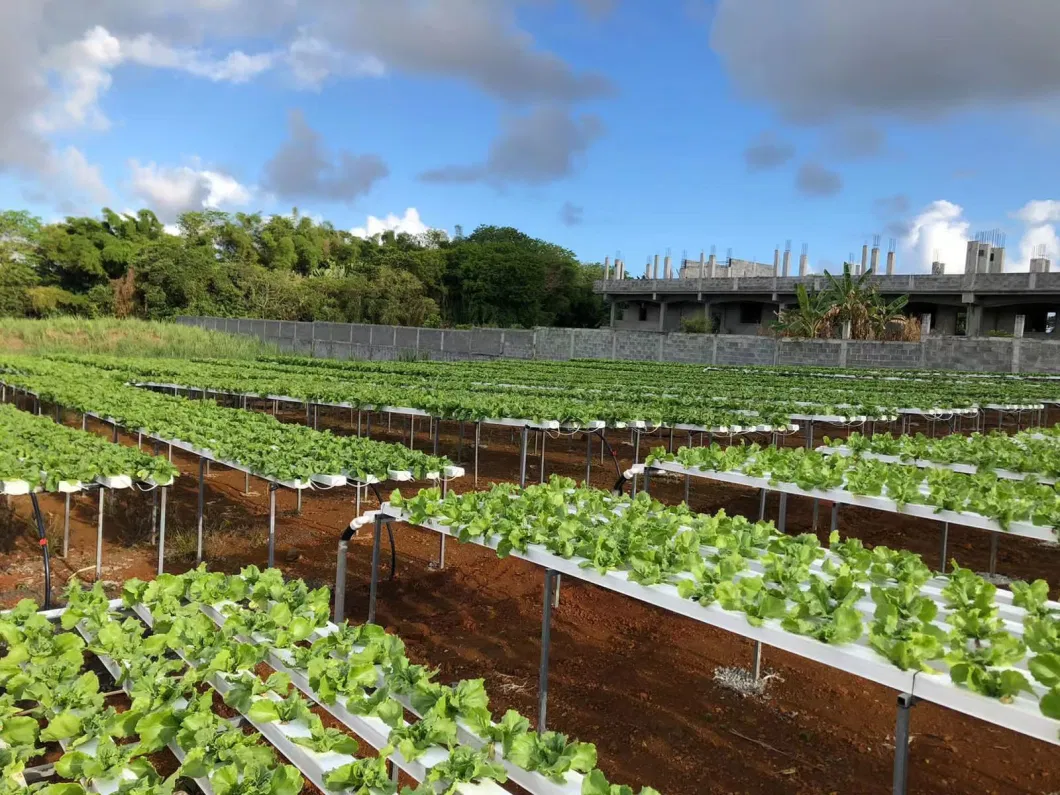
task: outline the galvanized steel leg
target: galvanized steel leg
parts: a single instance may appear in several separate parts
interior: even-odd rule
[[[302,511],[302,489],[297,489],[296,506],[296,513],[300,515]]]
[[[634,466],[639,463],[640,432],[640,428],[636,428],[632,431],[632,435],[634,447]],[[637,493],[638,477],[635,473],[633,476],[631,488],[631,495],[635,497]]]
[[[759,511],[758,521],[764,521],[766,509],[767,491],[764,487],[760,490]]]
[[[813,449],[814,431],[814,421],[809,419],[806,432],[806,449]]]
[[[269,491],[270,507],[268,534],[268,567],[273,568],[275,564],[275,534],[276,512],[276,492],[279,488],[278,484],[270,483]]]
[[[474,458],[474,484],[477,488],[478,483],[479,451],[481,432],[481,422],[477,421],[475,425]]]
[[[762,643],[755,640],[753,662],[753,676],[755,681],[759,680],[761,676],[762,660]]]
[[[65,560],[68,556],[70,532],[70,507],[71,497],[69,493],[66,493],[64,503],[64,532],[62,552],[62,556]]]
[[[818,526],[819,510],[819,499],[814,497],[813,504],[812,524],[812,528],[815,532]]]
[[[369,601],[368,619],[367,623],[371,624],[375,624],[380,552],[381,540],[381,532],[383,520],[381,515],[377,515],[374,524],[374,530],[371,575]]]
[[[558,573],[550,569],[545,572],[541,645],[541,654],[539,672],[538,716],[538,732],[543,734],[546,730],[546,719],[548,680],[549,658],[551,634],[551,618],[553,607],[553,594]]]
[[[526,484],[528,443],[529,426],[523,425],[521,432],[520,463],[520,486],[525,488]]]
[[[830,532],[836,530],[838,521],[839,507],[840,504],[837,502],[832,505],[830,525]]]
[[[345,605],[346,577],[348,549],[348,541],[342,537],[338,544],[338,549],[336,569],[335,594],[334,623],[341,624],[344,619]]]
[[[541,432],[540,461],[540,483],[545,483],[545,479],[546,461],[545,457],[546,447],[547,431],[543,430]]]
[[[585,481],[585,486],[591,486],[591,481],[592,448],[592,441],[593,437],[591,432],[586,432],[586,458]]]
[[[897,700],[897,713],[895,733],[895,757],[893,771],[892,795],[906,795],[909,754],[910,709],[916,704],[917,699],[910,694],[900,694]]]
[[[999,541],[999,535],[996,533],[991,533],[991,540],[989,570],[990,575],[996,574],[997,557]]]
[[[166,513],[167,487],[161,487],[159,522],[158,549],[158,567],[157,572],[160,576],[164,571],[165,532],[166,528]]]
[[[101,486],[99,490],[98,513],[96,554],[95,577],[96,581],[101,580],[102,574],[102,553],[105,489]]]
[[[778,528],[781,533],[785,532],[786,526],[786,517],[787,511],[788,493],[782,492],[780,496],[779,505]]]
[[[439,452],[440,418],[435,418],[433,421],[433,427],[432,431],[433,437],[433,450],[432,455],[437,457]]]
[[[203,558],[203,533],[204,525],[205,471],[206,459],[200,456],[199,467],[198,498],[197,507],[197,555],[196,559],[197,563],[202,562]]]
[[[151,519],[150,540],[150,544],[154,545],[156,541],[157,529],[158,501],[158,489],[156,488],[152,490],[152,510]]]
[[[940,572],[944,574],[946,572],[949,523],[945,522],[943,524],[941,540],[941,551]]]
[[[687,506],[690,502],[690,485],[691,479],[689,475],[685,475],[684,494],[684,502]]]

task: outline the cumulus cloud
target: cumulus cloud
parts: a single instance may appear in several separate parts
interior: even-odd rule
[[[969,236],[970,224],[965,218],[963,208],[959,205],[943,200],[938,200],[927,206],[914,218],[909,221],[905,236],[900,241],[900,262],[911,262],[913,270],[930,271],[932,262],[937,258],[945,264],[946,273],[963,273]]]
[[[537,106],[526,115],[509,117],[504,122],[501,134],[491,145],[485,161],[479,164],[448,166],[424,172],[420,178],[426,182],[448,183],[485,182],[499,186],[511,183],[543,184],[567,177],[575,171],[579,159],[604,132],[603,122],[595,115],[572,116],[567,108],[556,105]]]
[[[965,107],[1050,100],[1060,95],[1060,48],[1055,47],[1055,31],[1060,29],[1060,3],[1037,0],[892,0],[883,3],[854,0],[718,0],[710,42],[740,89],[748,96],[768,103],[790,118],[814,122],[855,112],[897,114],[909,117],[931,117]],[[983,58],[983,45],[988,48],[991,57]]]
[[[796,176],[796,187],[799,192],[809,197],[828,197],[836,195],[842,190],[842,180],[839,174],[813,161],[802,164]]]
[[[568,201],[561,208],[559,213],[561,222],[566,226],[571,227],[581,225],[584,219],[584,208],[580,206]]]
[[[363,76],[380,77],[385,74],[385,65],[376,57],[369,55],[357,55],[346,52],[333,46],[323,39],[315,36],[303,29],[290,45],[286,57],[287,62],[297,85],[309,89],[319,89],[325,81],[330,78]]]
[[[249,55],[237,50],[220,59],[214,59],[195,49],[173,47],[152,34],[145,34],[123,41],[101,26],[94,26],[78,40],[57,48],[45,60],[49,72],[57,75],[60,86],[59,95],[35,117],[35,124],[44,133],[84,127],[100,130],[108,129],[110,123],[98,105],[99,100],[111,87],[113,80],[111,72],[124,62],[152,68],[176,70],[215,82],[243,83],[271,68],[277,57],[272,53]]]
[[[780,140],[772,133],[764,133],[754,142],[745,149],[744,157],[748,170],[754,172],[775,169],[789,162],[795,155],[795,147],[789,143]]]
[[[1060,223],[1060,200],[1032,200],[1013,215],[1025,225],[1019,245],[1019,259],[1013,263],[1023,268],[1029,268],[1030,260],[1044,251],[1044,256],[1055,262],[1060,258],[1060,238],[1056,225]]]
[[[389,175],[389,168],[379,156],[372,154],[356,155],[344,150],[334,155],[327,150],[320,134],[310,127],[301,111],[293,110],[289,115],[289,138],[266,164],[264,182],[266,188],[281,198],[350,201],[369,192],[376,182]]]
[[[422,235],[432,228],[423,223],[417,209],[410,206],[401,217],[392,213],[383,218],[368,216],[365,226],[350,229],[351,235],[364,239],[371,239],[386,232],[393,232],[397,234]]]
[[[152,208],[163,222],[172,222],[183,212],[207,208],[226,209],[248,205],[254,196],[251,189],[243,185],[232,176],[219,171],[199,168],[199,163],[194,160],[192,165],[178,166],[160,166],[153,162],[142,164],[134,159],[129,161],[129,188],[132,193]]]
[[[574,101],[603,96],[613,91],[609,79],[595,73],[579,74],[558,55],[539,49],[531,35],[518,27],[513,0],[355,0],[326,7],[313,29],[315,34],[342,50],[373,56],[389,68],[405,73],[462,79],[501,99],[520,101]]]

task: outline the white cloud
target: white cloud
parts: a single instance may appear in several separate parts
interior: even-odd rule
[[[80,150],[71,146],[56,154],[53,160],[55,168],[55,177],[67,180],[78,192],[86,195],[94,202],[98,204],[106,203],[110,197],[110,192],[106,186],[98,166],[90,164]]]
[[[1044,247],[1045,256],[1055,262],[1060,258],[1060,236],[1057,231],[1056,224],[1060,223],[1060,200],[1032,200],[1013,215],[1026,225],[1019,244],[1019,260],[1013,260],[1013,265],[1022,269],[1029,269],[1030,260],[1038,255]]]
[[[318,90],[329,77],[382,77],[385,73],[385,64],[373,55],[354,55],[334,47],[326,41],[309,33],[303,28],[289,46],[286,56],[286,61],[298,86],[306,89]]]
[[[110,122],[97,104],[113,83],[111,72],[121,64],[135,64],[147,67],[180,71],[215,82],[244,83],[273,67],[279,56],[269,51],[251,56],[237,49],[221,59],[212,58],[199,50],[171,46],[152,34],[144,34],[128,39],[120,39],[101,26],[91,28],[80,40],[58,48],[47,59],[48,70],[58,76],[61,96],[36,115],[37,129],[45,133],[84,127],[106,131]]]
[[[909,261],[916,270],[929,271],[936,257],[945,264],[947,273],[963,273],[971,224],[964,218],[962,206],[943,200],[938,200],[929,205],[909,223],[908,232],[900,243],[900,261]]]
[[[403,216],[398,216],[394,214],[390,214],[381,219],[374,216],[369,216],[364,227],[358,227],[350,230],[352,235],[364,239],[370,239],[391,230],[396,234],[406,233],[412,235],[418,235],[427,232],[430,228],[422,222],[419,214],[416,208],[407,208]]]
[[[171,222],[182,212],[207,208],[223,209],[247,205],[253,199],[253,192],[228,174],[208,169],[199,169],[197,161],[191,166],[160,166],[153,162],[142,164],[134,159],[129,161],[130,177],[130,191],[148,204],[164,222]]]

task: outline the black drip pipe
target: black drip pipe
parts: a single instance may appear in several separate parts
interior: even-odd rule
[[[50,555],[44,522],[40,509],[36,493],[31,492],[31,497],[35,519],[37,526],[40,546],[42,551],[44,568],[44,610],[51,609],[51,584]]]

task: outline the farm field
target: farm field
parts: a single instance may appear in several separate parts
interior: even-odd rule
[[[219,462],[203,473],[203,558],[211,570],[233,573],[268,560],[269,495],[276,497],[274,561],[283,574],[317,587],[334,585],[338,539],[357,511],[376,511],[396,486],[409,499],[444,471],[452,495],[543,477],[585,479],[588,450],[590,484],[606,492],[634,462],[651,461],[650,495],[667,507],[686,500],[691,511],[757,517],[780,521],[787,536],[811,532],[825,549],[830,545],[829,511],[840,497],[815,499],[774,487],[788,482],[811,494],[842,487],[859,499],[890,499],[898,511],[845,502],[835,519],[840,538],[914,553],[933,570],[939,567],[940,522],[908,515],[910,505],[965,514],[946,528],[946,559],[971,572],[995,571],[994,582],[1046,580],[1046,595],[1057,596],[1055,476],[1049,403],[1060,388],[1038,379],[948,379],[943,386],[907,372],[897,381],[832,372],[712,374],[693,368],[617,363],[331,363],[269,357],[257,362],[117,359],[65,355],[49,358],[0,355],[6,402],[40,411],[45,422],[59,402],[63,424],[90,434],[131,447],[186,437],[171,459],[181,474],[169,488],[166,572],[193,570],[198,551],[199,474],[205,449]],[[761,695],[741,694],[724,671],[751,668],[755,645],[746,637],[565,576],[552,618],[547,727],[596,746],[597,765],[609,781],[666,792],[885,792],[891,790],[897,690],[801,655],[763,645]],[[385,536],[375,619],[402,639],[411,662],[439,667],[441,683],[483,677],[494,721],[512,708],[533,721],[537,710],[543,573],[539,565],[468,544],[448,543],[441,569],[437,533],[395,523],[396,570],[392,579]],[[1060,748],[1049,742],[924,700],[911,709],[909,792],[1050,792],[1060,789]],[[159,551],[152,541],[155,491],[113,491],[104,507],[101,575],[113,599],[126,579],[154,579]],[[44,597],[40,547],[28,498],[7,497],[0,541],[0,607]],[[71,496],[69,555],[58,555],[66,497],[52,493],[38,497],[52,553],[53,591],[58,595],[69,577],[95,578],[98,520],[96,495],[77,492]],[[368,615],[373,543],[370,523],[349,541],[345,616],[359,624]],[[1021,661],[1035,709],[1054,686]],[[766,484],[749,487],[711,477],[737,470]],[[219,445],[243,415],[255,415],[253,428]],[[381,480],[380,489],[319,482],[326,474],[350,483]],[[254,446],[267,443],[292,455],[255,455]],[[1055,634],[1056,613],[1047,605],[1036,608]],[[958,445],[977,427],[994,435]],[[298,499],[289,484],[317,483]],[[999,637],[996,629],[978,636],[989,646]],[[903,433],[929,435],[915,442],[896,439]],[[398,470],[409,473],[407,482],[388,482]],[[356,440],[370,428],[375,447]],[[1025,654],[1049,657],[1043,646]]]

